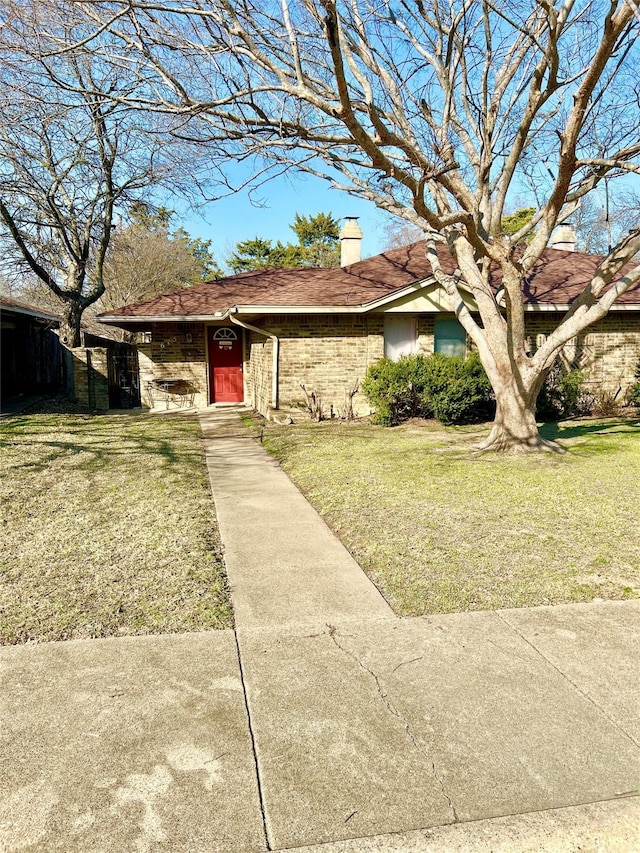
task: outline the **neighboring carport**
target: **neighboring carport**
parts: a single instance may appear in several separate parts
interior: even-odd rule
[[[3,402],[11,397],[33,394],[50,393],[60,390],[62,383],[62,353],[58,337],[54,330],[60,327],[60,317],[6,296],[0,296],[1,338],[1,378],[0,395]]]

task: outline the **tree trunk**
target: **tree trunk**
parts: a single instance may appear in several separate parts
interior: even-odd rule
[[[537,390],[525,391],[512,380],[494,388],[496,396],[496,414],[493,426],[489,435],[477,448],[482,451],[522,452],[549,451],[560,453],[565,451],[554,442],[544,439],[539,433],[535,415]]]
[[[62,313],[62,319],[60,329],[60,340],[63,345],[69,348],[77,347],[81,345],[81,319],[83,307],[75,301],[65,302]]]

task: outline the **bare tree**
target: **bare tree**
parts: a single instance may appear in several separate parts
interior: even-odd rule
[[[145,300],[157,295],[218,278],[222,275],[210,250],[211,242],[192,237],[181,227],[171,229],[172,211],[161,208],[154,212],[142,203],[136,203],[129,212],[128,221],[118,227],[111,240],[104,264],[104,274],[105,292],[95,305],[98,311],[112,310],[128,304]]]
[[[383,227],[384,242],[383,245],[385,251],[408,245],[423,238],[424,234],[422,229],[404,219],[394,216],[387,219]]]
[[[618,297],[640,279],[640,266],[625,266],[640,247],[639,227],[624,235],[601,262],[580,296],[535,354],[527,352],[522,287],[541,257],[555,226],[568,218],[580,202],[606,180],[640,172],[637,120],[640,15],[636,0],[497,0],[491,3],[474,0],[348,0],[199,0],[186,8],[178,1],[129,0],[107,4],[108,20],[94,3],[83,4],[89,16],[118,35],[124,48],[144,57],[155,87],[146,104],[193,119],[187,132],[228,155],[258,158],[264,169],[296,168],[320,176],[423,229],[434,276],[446,292],[451,307],[476,346],[496,394],[497,415],[485,448],[541,448],[549,445],[538,436],[534,401],[561,348],[586,327],[605,316]],[[505,235],[502,224],[512,197],[519,193],[536,198],[535,214],[517,233]],[[442,243],[455,263],[443,263]],[[478,311],[466,307],[469,293]]]
[[[577,235],[579,248],[586,252],[607,255],[624,234],[637,225],[640,215],[640,195],[629,191],[609,192],[608,182],[603,182],[597,192],[586,196],[582,201],[571,220]]]
[[[62,314],[61,339],[70,346],[79,345],[82,312],[104,294],[104,264],[117,210],[123,210],[142,193],[147,196],[160,185],[168,186],[177,179],[176,161],[168,155],[168,136],[159,117],[133,109],[128,103],[143,84],[139,64],[132,60],[127,69],[109,67],[94,42],[90,51],[84,44],[70,45],[83,32],[68,3],[44,2],[6,2],[0,15],[0,81],[3,87],[0,96],[0,231],[3,270],[13,278],[24,271],[35,274],[60,301]],[[56,52],[54,48],[64,42],[66,50]]]

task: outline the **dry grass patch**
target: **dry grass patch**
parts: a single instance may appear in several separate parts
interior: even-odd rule
[[[412,615],[590,600],[594,598],[624,598],[640,596],[640,422],[575,422],[546,432],[572,451],[565,455],[546,454],[521,456],[475,455],[470,448],[487,430],[482,427],[450,427],[421,422],[388,429],[366,425],[311,424],[285,428],[268,427],[264,441],[400,615]]]
[[[0,457],[3,547],[0,571],[0,643],[8,643],[185,631],[231,627],[232,616],[211,496],[205,468],[199,425],[196,416],[30,414],[5,419],[0,426],[2,449]]]

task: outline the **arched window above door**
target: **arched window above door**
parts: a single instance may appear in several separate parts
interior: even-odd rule
[[[232,348],[234,342],[238,340],[237,332],[233,329],[224,327],[216,330],[213,336],[213,340],[217,342],[220,349]]]

